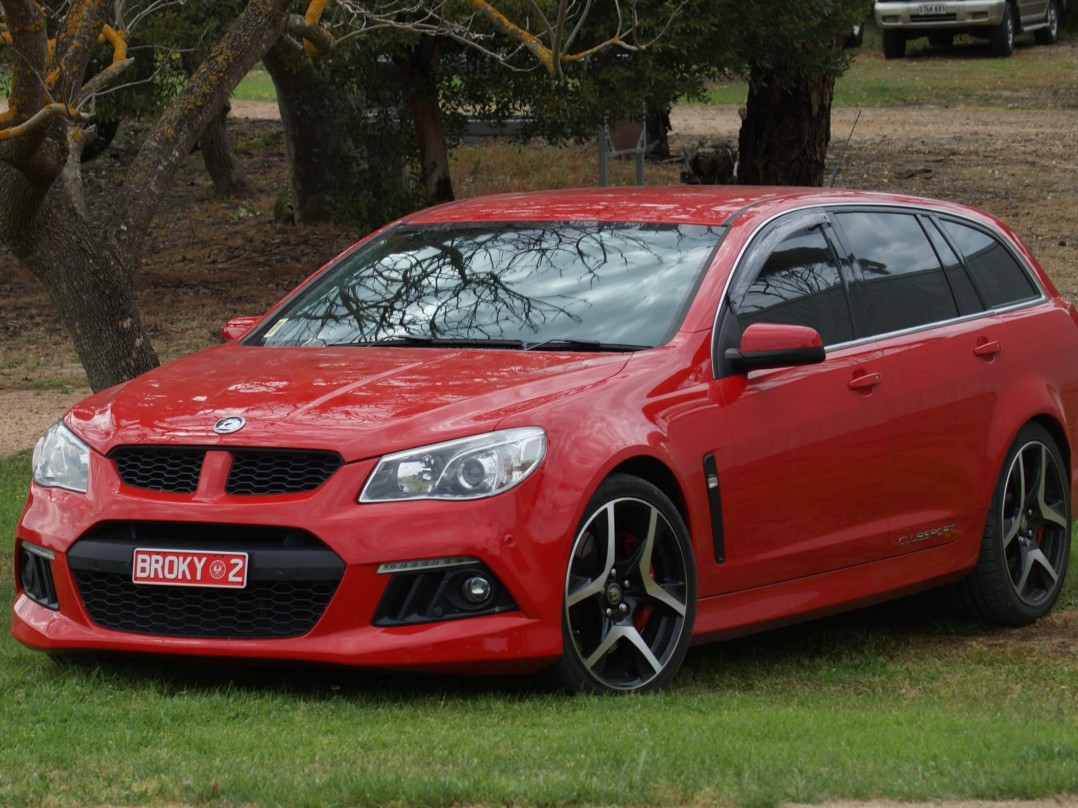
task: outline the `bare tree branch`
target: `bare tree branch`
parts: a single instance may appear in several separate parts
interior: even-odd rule
[[[78,106],[83,106],[87,100],[98,93],[134,64],[135,59],[127,58],[121,61],[112,63],[109,67],[93,76],[81,89],[78,100]]]
[[[0,130],[0,141],[12,140],[28,133],[60,117],[65,117],[71,120],[84,123],[92,120],[92,116],[81,112],[75,107],[58,102],[54,102],[44,106],[28,119],[17,125]]]
[[[351,15],[350,19],[339,23],[352,29],[338,39],[338,44],[377,28],[394,28],[434,36],[448,37],[493,59],[511,69],[523,70],[513,59],[525,48],[556,81],[564,78],[563,63],[577,62],[612,46],[627,51],[644,50],[662,37],[690,0],[679,0],[656,35],[645,41],[641,39],[639,17],[635,0],[628,0],[627,10],[622,8],[622,0],[614,0],[615,19],[612,32],[596,44],[577,50],[572,50],[594,8],[593,0],[559,0],[554,16],[546,11],[537,0],[527,0],[527,7],[536,20],[533,26],[530,19],[515,21],[499,8],[498,0],[466,0],[474,13],[464,16],[452,12],[444,1],[434,3],[408,0],[373,3],[368,0],[339,0],[338,7]],[[515,45],[509,49],[502,49],[488,30],[481,30],[478,20],[482,20]]]
[[[316,55],[320,52],[327,53],[335,46],[335,38],[321,25],[311,23],[305,18],[297,14],[292,14],[289,18],[287,32],[301,38],[308,55]],[[314,53],[310,53],[310,48],[314,48]]]
[[[13,119],[32,114],[46,103],[47,95],[44,80],[47,64],[49,48],[44,14],[33,0],[4,0],[8,37],[17,55],[12,74],[12,84],[8,102]]]

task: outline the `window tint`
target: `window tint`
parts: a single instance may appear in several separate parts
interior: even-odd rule
[[[835,344],[853,339],[852,320],[840,269],[827,241],[819,228],[787,237],[772,253],[735,308],[737,319],[742,329],[755,322],[778,323],[808,326],[818,330],[825,344]]]
[[[957,317],[958,309],[938,258],[916,217],[910,214],[871,212],[850,212],[836,214],[862,275],[861,283],[868,312],[870,329],[873,334],[884,334]]]
[[[933,245],[943,264],[946,276],[959,308],[959,313],[963,315],[975,313],[985,310],[968,275],[959,258],[945,240],[933,221],[922,218],[922,223]]]
[[[943,227],[965,257],[974,281],[977,285],[988,307],[999,307],[1035,298],[1040,294],[1025,271],[1001,243],[984,231],[960,223],[944,220]]]

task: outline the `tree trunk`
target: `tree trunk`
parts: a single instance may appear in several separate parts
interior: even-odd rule
[[[216,194],[223,197],[234,196],[247,196],[254,193],[254,187],[235,156],[227,132],[227,117],[230,111],[230,105],[227,101],[220,112],[209,121],[198,142],[203,162],[212,180]]]
[[[767,75],[753,66],[750,70],[749,90],[746,111],[739,135],[739,151],[738,182],[747,185],[774,185],[819,186],[823,182],[826,154],[830,139],[830,117],[835,78],[825,74],[806,76],[793,87],[784,88],[769,80]]]
[[[334,117],[347,105],[333,90],[325,76],[313,66],[303,53],[283,41],[275,44],[264,56],[263,63],[275,86],[290,171],[291,194],[294,220],[299,223],[327,219],[346,191],[343,186],[344,176],[332,169],[338,163],[344,127],[340,124],[334,125]]]
[[[407,104],[411,111],[420,153],[421,179],[432,201],[439,203],[452,201],[454,196],[449,166],[449,159],[444,122],[439,101],[436,71],[442,48],[441,41],[434,37],[422,35],[418,44],[398,53],[396,61],[405,83]]]
[[[41,281],[73,342],[76,353],[85,370],[90,387],[97,391],[156,367],[159,363],[138,315],[129,269],[118,253],[103,244],[101,237],[67,201],[57,182],[33,224],[8,243],[16,257]]]
[[[253,195],[254,187],[236,158],[227,131],[227,120],[231,107],[227,98],[219,112],[210,119],[199,137],[198,144],[203,163],[213,183],[215,194],[221,197]],[[185,51],[181,57],[183,67],[189,78],[193,75],[206,56],[205,52]]]
[[[53,120],[0,143],[0,240],[42,281],[68,331],[92,389],[99,390],[127,380],[159,364],[137,312],[131,276],[138,265],[149,226],[177,168],[188,155],[204,127],[226,101],[233,88],[272,43],[283,35],[288,16],[288,0],[249,0],[243,11],[148,133],[117,192],[97,212],[81,210],[82,182],[78,170],[64,170],[72,139],[83,135],[67,120]],[[48,73],[46,34],[40,11],[32,0],[4,0],[9,26],[19,55],[10,102],[15,123],[27,122],[46,102],[39,79]],[[61,27],[56,50],[60,66],[57,88],[67,100],[78,96],[87,57],[95,45],[108,3],[90,3],[91,17],[81,3],[72,4]]]

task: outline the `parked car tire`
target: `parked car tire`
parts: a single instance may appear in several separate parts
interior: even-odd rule
[[[906,46],[906,41],[905,36],[901,31],[889,30],[883,30],[882,37],[883,52],[886,59],[902,58],[905,54]]]
[[[643,692],[661,688],[679,669],[690,642],[696,599],[696,574],[688,531],[674,504],[657,487],[635,476],[616,474],[604,481],[590,500],[571,550],[565,583],[563,624],[564,656],[551,670],[556,685],[568,690],[598,693]]]
[[[1034,35],[1037,44],[1048,45],[1056,44],[1059,38],[1060,12],[1058,0],[1051,0],[1048,5],[1045,21],[1047,23],[1047,27],[1036,31]]]
[[[1000,23],[992,32],[990,39],[991,49],[994,56],[1001,57],[1008,57],[1012,55],[1014,49],[1016,32],[1012,8],[1009,3],[1004,8],[1003,17]]]
[[[995,489],[986,523],[977,565],[969,576],[954,587],[960,604],[971,616],[989,622],[1010,626],[1028,625],[1049,612],[1058,598],[1065,579],[1070,551],[1071,507],[1066,466],[1054,438],[1041,425],[1029,423],[1020,431],[1008,451]]]

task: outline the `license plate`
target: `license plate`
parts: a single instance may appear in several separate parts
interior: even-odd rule
[[[245,588],[247,580],[248,558],[247,553],[189,551],[139,548],[134,551],[132,580],[136,584],[228,588]]]
[[[936,15],[948,13],[948,6],[945,4],[924,4],[919,6],[918,11],[919,15]]]

